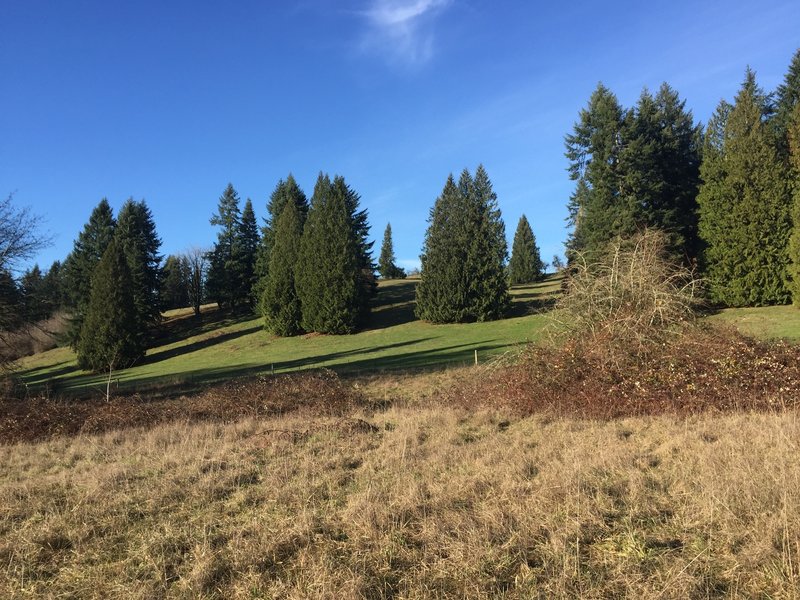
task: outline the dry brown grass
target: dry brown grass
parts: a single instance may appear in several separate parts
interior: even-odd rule
[[[28,325],[17,331],[4,333],[0,338],[0,358],[7,361],[15,361],[23,357],[39,353],[57,347],[59,336],[63,334],[67,326],[67,316],[60,312],[47,320]]]
[[[352,417],[293,414],[267,418],[245,418],[232,423],[179,423],[0,447],[0,597],[159,598],[198,597],[239,598],[623,597],[646,598],[797,596],[800,583],[800,465],[797,459],[800,422],[796,413],[642,417],[600,422],[536,417],[518,418],[498,412],[408,407],[368,416],[374,428]]]

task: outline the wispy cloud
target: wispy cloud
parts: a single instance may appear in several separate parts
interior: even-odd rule
[[[451,2],[451,0],[371,0],[370,6],[362,13],[367,22],[368,28],[363,40],[362,49],[369,51],[378,51],[384,54],[389,60],[410,66],[423,64],[432,58],[434,51],[434,42],[433,21]]]

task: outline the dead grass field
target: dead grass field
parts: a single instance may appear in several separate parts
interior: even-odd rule
[[[794,410],[770,414],[706,414],[687,417],[656,416],[604,421],[515,416],[500,412],[406,406],[375,412],[322,416],[300,410],[281,416],[241,419],[225,424],[184,422],[0,446],[0,598],[473,598],[630,597],[635,598],[796,597],[800,588],[800,420]]]

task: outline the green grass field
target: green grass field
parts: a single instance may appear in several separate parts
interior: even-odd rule
[[[773,306],[765,307],[725,309],[709,317],[710,321],[730,324],[745,334],[764,339],[781,339],[792,342],[800,341],[800,309],[790,305],[785,306]]]
[[[380,283],[369,327],[358,334],[342,336],[309,335],[292,338],[278,338],[264,331],[261,319],[250,314],[237,316],[218,311],[214,305],[205,306],[200,319],[195,318],[188,309],[168,312],[159,339],[142,363],[113,375],[115,389],[140,391],[185,392],[198,386],[237,377],[326,367],[343,374],[430,370],[473,363],[476,349],[481,361],[518,349],[527,342],[538,340],[549,321],[546,314],[558,295],[560,279],[551,276],[542,283],[512,288],[513,305],[509,318],[494,322],[446,325],[434,325],[416,320],[414,316],[414,280],[399,280]],[[33,392],[48,389],[70,394],[89,394],[105,390],[106,376],[87,374],[77,368],[74,355],[68,348],[58,348],[21,360],[20,378]],[[762,338],[800,341],[800,311],[790,305],[758,308],[726,309],[707,317],[711,322],[728,323],[747,334]]]
[[[481,360],[517,350],[521,344],[538,339],[548,320],[544,313],[552,304],[559,290],[560,280],[552,277],[540,283],[514,288],[510,318],[494,322],[446,325],[434,325],[416,320],[414,316],[414,280],[401,280],[382,283],[374,303],[370,325],[367,329],[354,335],[338,336],[310,335],[293,338],[278,338],[264,331],[261,319],[252,315],[230,316],[208,305],[198,320],[187,309],[167,313],[160,340],[141,364],[114,374],[113,378],[122,389],[189,390],[195,385],[211,383],[239,376],[325,367],[344,373],[429,369],[471,363],[476,349]],[[105,387],[106,376],[88,374],[79,370],[73,353],[67,348],[58,348],[23,360],[20,376],[31,389],[40,390],[47,386],[60,392],[83,393]]]

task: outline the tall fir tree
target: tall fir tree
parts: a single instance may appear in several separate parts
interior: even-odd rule
[[[76,349],[90,300],[93,273],[113,238],[116,225],[112,210],[107,200],[103,198],[93,210],[88,221],[76,240],[72,251],[64,263],[66,304],[70,312],[67,338],[72,348]]]
[[[260,243],[260,238],[256,219],[251,200],[248,197],[242,211],[239,229],[234,248],[234,257],[240,271],[240,294],[243,302],[254,302],[253,292],[257,281],[256,268],[257,255]]]
[[[387,223],[383,239],[378,265],[378,270],[382,279],[402,279],[406,277],[405,271],[396,265],[396,260],[393,248],[393,244],[391,224]]]
[[[532,283],[542,278],[544,265],[531,227],[524,213],[519,220],[513,241],[511,257],[509,263],[509,280],[512,285]]]
[[[696,258],[699,251],[698,222],[696,198],[700,184],[699,173],[701,154],[702,132],[676,91],[664,82],[654,98],[646,89],[641,95],[634,110],[627,113],[622,134],[623,145],[619,156],[620,194],[628,199],[626,204],[636,206],[637,225],[657,228],[666,233],[670,242],[670,250],[676,260],[687,262]]]
[[[789,140],[789,133],[793,125],[795,108],[800,102],[800,48],[794,54],[783,83],[779,85],[776,94],[776,111],[774,121],[776,133],[778,140],[778,149],[780,157],[787,159],[790,151]]]
[[[273,241],[275,227],[282,211],[289,201],[294,203],[297,209],[301,227],[305,222],[309,208],[307,197],[296,181],[291,172],[285,180],[280,180],[273,191],[267,204],[267,214],[264,225],[261,229],[260,241],[256,256],[255,274],[256,282],[254,294],[259,300],[262,296],[269,268],[270,254]]]
[[[800,307],[800,48],[794,55],[783,83],[778,87],[775,120],[779,156],[784,160],[787,184],[793,197],[792,204],[792,230],[789,246],[789,284],[794,305]]]
[[[343,176],[337,174],[332,181],[332,193],[341,196],[345,203],[349,223],[356,241],[356,252],[361,290],[359,294],[359,321],[364,322],[369,311],[369,299],[375,295],[377,290],[377,279],[375,274],[376,266],[373,261],[371,252],[373,244],[369,239],[370,227],[368,221],[368,210],[360,208],[360,197],[346,182]]]
[[[463,205],[459,190],[451,173],[447,179],[443,189],[430,212],[421,257],[421,279],[416,288],[416,314],[420,319],[436,323],[462,322],[469,318],[469,302],[466,276],[464,272],[468,250],[466,241],[462,233],[464,228],[462,222],[464,216]]]
[[[242,271],[237,260],[237,251],[236,246],[241,224],[241,212],[239,206],[239,195],[229,182],[218,202],[218,210],[210,219],[211,225],[220,227],[217,240],[208,256],[209,268],[207,279],[207,293],[210,299],[224,307],[233,307],[241,300],[239,293],[242,287]]]
[[[789,247],[789,278],[793,304],[800,307],[800,101],[798,101],[793,110],[787,133],[787,139],[789,150],[789,164],[787,170],[789,174],[788,184],[793,196],[792,205],[792,229]]]
[[[65,271],[61,261],[55,260],[51,265],[44,277],[44,281],[43,285],[46,296],[46,300],[51,309],[51,313],[61,309],[65,303]]]
[[[24,323],[25,317],[24,311],[19,308],[24,305],[22,292],[12,274],[9,270],[0,267],[0,342],[5,343],[2,333],[12,331],[18,328]],[[0,354],[0,373],[6,365],[7,367],[7,363]]]
[[[53,308],[48,301],[44,276],[38,264],[36,264],[24,272],[20,280],[19,287],[22,296],[23,306],[23,314],[26,321],[31,322],[35,322],[48,318],[52,313]]]
[[[169,255],[166,259],[163,268],[162,307],[167,310],[185,307],[189,305],[189,267],[188,262],[185,258],[173,255]]]
[[[126,257],[132,281],[133,297],[139,329],[146,335],[147,330],[161,321],[161,284],[162,272],[160,266],[162,257],[159,253],[161,241],[157,234],[152,213],[144,200],[135,201],[131,198],[124,203],[118,215],[115,236]]]
[[[723,104],[709,125],[701,174],[703,181],[698,198],[700,210],[700,233],[706,245],[704,263],[712,297],[716,301],[729,306],[749,306],[786,303],[789,299],[788,278],[788,245],[791,228],[791,208],[784,163],[779,158],[774,134],[768,121],[771,114],[769,99],[756,84],[754,73],[748,69],[744,81],[732,107],[724,120],[724,129],[720,140],[720,116],[728,111]]]
[[[129,366],[144,356],[144,337],[134,301],[134,286],[125,251],[115,238],[107,248],[92,277],[91,297],[77,346],[78,363],[81,368],[97,372],[115,370]]]
[[[504,223],[491,182],[483,165],[478,165],[470,185],[469,172],[465,169],[462,177],[467,183],[466,199],[469,207],[467,214],[471,217],[470,229],[464,233],[469,241],[469,251],[466,265],[469,287],[470,309],[470,317],[478,321],[496,320],[502,318],[510,305],[510,298],[508,294],[508,285],[505,267],[508,256]]]
[[[577,186],[571,200],[576,205],[571,209],[575,229],[568,243],[568,258],[574,259],[577,253],[585,256],[590,262],[602,252],[611,239],[619,235],[630,235],[637,230],[639,218],[636,205],[630,197],[619,195],[620,181],[619,167],[625,112],[614,94],[601,83],[591,95],[587,108],[581,111],[572,133],[566,136],[566,156],[570,162],[569,173]]]
[[[334,186],[329,177],[321,173],[318,178],[302,237],[295,275],[297,293],[302,309],[302,326],[304,330],[322,333],[341,334],[354,332],[363,321],[366,303],[364,281],[360,266],[363,258],[360,254],[359,241],[348,205],[347,199],[340,186]]]
[[[696,197],[699,183],[702,132],[676,91],[664,82],[655,96],[645,89],[633,110],[624,110],[610,91],[601,84],[593,94],[587,108],[581,111],[573,132],[566,137],[567,157],[570,162],[570,175],[577,184],[569,202],[569,223],[573,228],[568,244],[568,258],[573,259],[580,255],[591,264],[616,236],[627,237],[646,227],[655,227],[667,233],[671,243],[670,249],[675,258],[685,261],[693,260],[699,252]]]
[[[294,202],[289,202],[283,208],[275,226],[270,255],[269,275],[266,280],[262,301],[261,311],[265,318],[265,328],[275,334],[281,336],[292,336],[302,332],[302,317],[301,304],[296,290],[295,275],[303,230],[299,209]]]
[[[449,176],[442,192],[431,211],[421,258],[421,280],[416,290],[417,316],[422,319],[437,323],[491,320],[501,318],[508,307],[509,301],[505,271],[507,252],[504,227],[491,183],[483,167],[479,165],[474,180],[466,169],[462,172],[457,185],[453,177]]]

